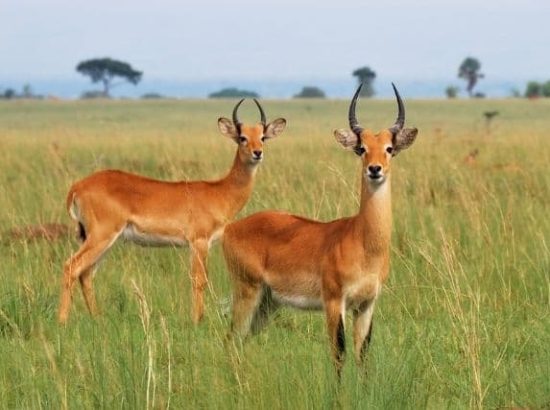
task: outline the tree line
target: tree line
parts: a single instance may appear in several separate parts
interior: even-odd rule
[[[525,94],[526,97],[529,98],[550,97],[550,80],[543,82],[531,81],[527,83]]]
[[[129,63],[109,58],[100,58],[80,62],[76,68],[77,72],[90,78],[93,83],[101,83],[102,90],[90,91],[83,93],[83,98],[93,98],[98,97],[109,98],[111,89],[116,85],[126,81],[136,86],[142,78],[144,72],[134,69]],[[466,89],[470,97],[482,95],[478,93],[474,95],[473,90],[479,79],[483,78],[484,74],[480,72],[481,65],[479,60],[468,56],[459,67],[458,77],[464,79],[467,83]],[[364,66],[353,71],[352,76],[356,78],[358,83],[363,84],[360,96],[369,98],[375,95],[374,82],[376,78],[376,72],[368,66]],[[209,94],[209,98],[256,98],[260,96],[255,91],[244,90],[233,87],[229,87]],[[326,98],[326,93],[317,86],[304,86],[300,92],[294,95],[294,98]],[[446,94],[450,97],[455,97],[458,90],[457,88],[448,89]],[[143,98],[158,98],[162,96],[154,93],[148,93]],[[117,84],[114,79],[120,79]]]
[[[126,62],[106,57],[107,58],[96,58],[83,61],[76,66],[76,71],[84,76],[89,77],[93,84],[100,84],[102,89],[86,91],[80,96],[84,98],[111,98],[111,89],[123,83],[137,85],[143,77],[143,72],[136,69]],[[458,67],[458,78],[465,81],[465,90],[470,98],[483,98],[486,94],[474,90],[480,79],[485,78],[485,74],[481,72],[481,63],[476,57],[466,57]],[[374,83],[377,75],[375,71],[368,66],[355,69],[351,74],[358,82],[363,84],[360,96],[369,98],[376,94]],[[230,87],[209,94],[208,98],[255,98],[259,97],[257,92]],[[524,95],[529,98],[550,97],[550,80],[542,83],[534,81],[528,82]],[[10,88],[0,91],[0,99],[27,98],[42,98],[33,94],[30,85],[25,85],[21,94]],[[296,98],[326,98],[325,92],[317,86],[309,85],[303,87],[301,91],[292,97]],[[450,84],[444,91],[448,98],[456,98],[460,91],[460,87]],[[164,98],[159,93],[146,93],[141,98]],[[515,96],[520,96],[520,92],[514,92]]]

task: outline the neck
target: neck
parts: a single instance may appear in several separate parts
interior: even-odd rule
[[[234,159],[232,167],[227,175],[221,180],[235,186],[247,186],[253,183],[258,164],[243,163],[240,157],[238,152],[237,152]]]
[[[359,212],[357,216],[358,226],[363,238],[365,247],[377,251],[387,251],[389,247],[391,238],[392,217],[391,212],[391,175],[387,174],[385,181],[377,186],[373,184],[362,174],[361,200]]]
[[[238,152],[237,151],[232,167],[227,175],[222,179],[219,182],[226,196],[226,203],[230,208],[229,214],[235,215],[237,213],[242,209],[250,197],[252,190],[255,176],[257,169],[257,165],[244,163],[241,160]]]

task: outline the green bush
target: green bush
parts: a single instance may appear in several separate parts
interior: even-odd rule
[[[298,94],[294,95],[294,98],[325,98],[326,96],[325,94],[320,88],[312,86],[304,86],[300,92]]]
[[[209,94],[208,98],[257,98],[260,96],[256,92],[245,90],[243,90],[233,87],[229,88],[225,88],[219,91]]]

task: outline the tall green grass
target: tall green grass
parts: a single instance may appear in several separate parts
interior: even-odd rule
[[[415,146],[395,158],[392,171],[394,225],[391,274],[375,313],[374,336],[365,370],[357,367],[349,354],[341,383],[335,379],[322,314],[281,310],[264,332],[239,345],[227,342],[230,285],[219,247],[214,245],[208,263],[210,278],[205,321],[195,328],[190,320],[189,252],[185,249],[147,249],[122,243],[116,244],[101,264],[94,283],[102,315],[93,321],[88,315],[78,289],[69,324],[61,329],[55,319],[62,264],[78,246],[73,236],[55,241],[11,239],[10,228],[50,222],[70,223],[63,204],[71,182],[101,168],[119,168],[163,179],[212,179],[224,174],[232,162],[235,146],[217,132],[216,121],[220,115],[230,116],[233,101],[146,101],[142,102],[22,102],[0,103],[0,406],[4,408],[334,408],[546,408],[550,406],[550,182],[549,101],[407,101],[407,123],[421,129]],[[346,127],[347,101],[265,101],[268,118],[286,117],[290,125],[282,136],[269,142],[252,198],[241,215],[272,208],[326,220],[356,213],[358,198],[358,159],[334,143],[333,128]],[[377,129],[391,125],[395,117],[394,101],[361,101],[357,112],[363,125]],[[256,122],[257,113],[252,103],[243,105],[242,119]],[[490,129],[485,128],[483,111],[500,110]],[[465,163],[463,157],[476,148],[480,152],[472,164]],[[349,328],[347,350],[352,348]]]

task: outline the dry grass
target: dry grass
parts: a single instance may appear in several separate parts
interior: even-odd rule
[[[55,317],[62,264],[77,245],[66,233],[65,194],[71,182],[97,169],[116,167],[162,179],[211,178],[224,174],[232,161],[234,146],[217,133],[216,118],[230,115],[232,101],[80,102],[18,102],[0,105],[0,225],[3,236],[0,294],[0,403],[5,408],[83,407],[172,408],[544,408],[550,406],[550,268],[548,203],[550,199],[549,101],[408,101],[408,122],[421,130],[416,144],[395,160],[393,172],[394,224],[391,274],[374,317],[375,332],[366,375],[360,374],[351,359],[347,361],[341,386],[336,383],[330,361],[322,315],[282,310],[264,332],[241,346],[224,345],[229,319],[226,314],[229,280],[217,245],[209,257],[210,285],[205,322],[196,328],[191,325],[187,250],[149,249],[117,244],[100,266],[95,283],[102,315],[96,320],[89,319],[79,293],[68,327],[58,328]],[[346,126],[347,101],[265,101],[268,117],[286,116],[290,126],[280,138],[269,142],[252,199],[241,215],[272,207],[326,220],[349,215],[357,210],[357,159],[333,142],[332,129]],[[358,111],[362,122],[376,129],[390,124],[395,116],[393,101],[362,101]],[[243,106],[243,119],[257,118],[253,104]],[[487,133],[484,112],[499,111]]]

